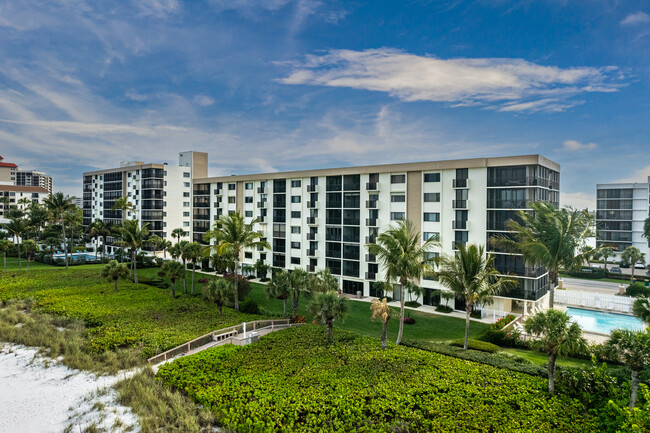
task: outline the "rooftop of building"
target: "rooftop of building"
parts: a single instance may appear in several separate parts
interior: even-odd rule
[[[42,187],[34,186],[24,186],[10,185],[0,184],[0,191],[5,192],[21,192],[44,193],[49,193],[48,189]]]

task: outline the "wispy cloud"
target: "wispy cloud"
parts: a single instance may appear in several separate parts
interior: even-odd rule
[[[575,102],[566,102],[568,98],[582,93],[615,91],[621,84],[614,75],[616,68],[611,67],[601,68],[584,67],[576,68],[563,68],[539,65],[522,59],[477,58],[443,59],[427,56],[419,56],[392,49],[383,48],[362,51],[342,50],[333,50],[324,55],[309,55],[304,61],[288,63],[293,69],[287,78],[278,79],[280,83],[296,85],[300,84],[354,88],[385,92],[404,101],[423,101],[448,102],[458,104],[478,104],[506,111],[560,111],[575,105]]]
[[[593,142],[585,143],[580,142],[575,140],[566,140],[563,144],[563,150],[567,151],[571,151],[592,150],[596,148],[597,144]]]
[[[560,206],[565,207],[569,206],[578,209],[584,209],[595,210],[596,204],[595,193],[575,192],[570,192],[562,191],[560,194]]]
[[[615,182],[625,183],[629,183],[639,182],[646,183],[650,177],[650,165],[637,170],[627,177],[618,180]]]
[[[620,23],[621,26],[635,26],[645,24],[650,24],[650,15],[644,12],[640,11],[639,12],[633,13],[626,16]]]
[[[167,17],[168,15],[177,12],[180,8],[180,3],[176,0],[137,0],[135,3],[140,9],[142,15],[149,15],[161,18]]]
[[[197,95],[194,97],[194,101],[201,106],[208,106],[213,105],[215,101],[213,98],[206,95]]]

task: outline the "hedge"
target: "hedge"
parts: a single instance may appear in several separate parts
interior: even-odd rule
[[[471,349],[491,353],[495,353],[499,351],[500,347],[494,344],[487,342],[477,340],[473,339],[468,339],[468,348]],[[463,338],[459,339],[451,340],[450,344],[453,346],[464,347],[464,339]]]

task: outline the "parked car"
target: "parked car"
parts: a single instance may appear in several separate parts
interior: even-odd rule
[[[620,268],[630,268],[630,264],[624,262],[620,262]]]
[[[612,273],[622,274],[622,271],[620,267],[613,267],[609,269],[609,272]]]
[[[635,269],[646,269],[646,268],[645,264],[641,263],[636,263],[634,266]]]

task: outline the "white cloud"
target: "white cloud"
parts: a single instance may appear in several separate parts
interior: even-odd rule
[[[568,151],[572,151],[591,150],[596,148],[597,144],[592,142],[588,143],[582,143],[578,141],[574,140],[566,140],[563,144],[563,150]]]
[[[638,182],[643,183],[648,182],[648,178],[650,177],[650,166],[646,166],[640,169],[639,169],[634,172],[629,176],[625,178],[615,181],[615,183],[633,183]]]
[[[206,95],[197,95],[194,97],[194,101],[201,106],[209,106],[214,104],[215,100],[212,98]]]
[[[565,207],[569,206],[578,209],[584,209],[595,210],[596,206],[595,190],[593,194],[581,192],[577,192],[571,193],[562,191],[560,194],[560,206]]]
[[[147,100],[148,98],[146,95],[137,93],[137,92],[130,90],[132,91],[128,91],[125,95],[128,99],[135,101],[141,102]]]
[[[160,18],[164,18],[171,14],[177,12],[181,6],[177,0],[137,0],[136,3],[140,9],[142,15],[147,15],[154,16]]]
[[[640,11],[639,12],[633,13],[626,16],[620,23],[621,26],[635,26],[643,24],[647,24],[650,23],[650,15],[644,12]]]
[[[385,92],[404,101],[425,101],[448,102],[459,104],[478,104],[507,111],[560,111],[577,104],[566,99],[581,93],[616,91],[619,86],[611,75],[616,68],[595,68],[591,67],[567,68],[540,65],[520,59],[476,58],[441,59],[429,56],[419,56],[392,49],[383,48],[362,51],[344,50],[333,50],[321,56],[311,55],[306,57],[305,61],[287,63],[293,68],[289,76],[278,81],[285,84],[301,84],[362,89]]]

